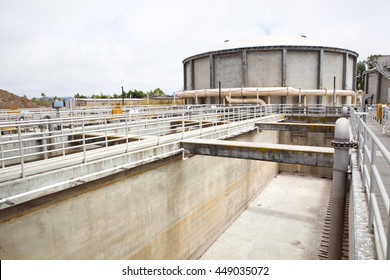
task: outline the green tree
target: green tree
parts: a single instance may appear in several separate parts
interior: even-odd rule
[[[363,75],[365,70],[366,72],[366,65],[364,61],[359,61],[357,64],[357,88],[358,90],[362,90],[363,88],[363,82],[364,84]]]
[[[138,90],[134,89],[136,90],[130,90],[126,95],[127,98],[130,98],[131,95],[131,98],[143,98],[147,95],[142,91]]]
[[[364,61],[368,68],[369,69],[374,69],[376,67],[378,60],[379,56],[380,57],[384,55],[371,55]]]
[[[148,92],[149,96],[164,96],[165,94],[163,90],[159,88],[157,88],[153,90]]]
[[[78,93],[77,92],[74,96],[74,98],[78,99],[83,98],[88,98],[84,95],[82,95]]]
[[[35,98],[35,97],[30,100],[40,106],[45,107],[51,107],[52,100],[43,93],[42,93],[40,98]]]

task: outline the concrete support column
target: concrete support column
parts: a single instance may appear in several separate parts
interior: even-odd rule
[[[348,69],[348,63],[349,55],[350,54],[346,53],[343,58],[343,68],[342,85],[342,90],[345,90],[346,88],[347,75]]]
[[[187,90],[188,89],[187,80],[186,64],[185,62],[183,65],[183,69],[184,85],[184,90]]]
[[[328,259],[335,260],[340,260],[342,257],[342,250],[344,226],[345,201],[347,185],[347,174],[349,162],[349,148],[334,146],[334,159],[333,176],[332,199],[331,211],[330,232]],[[342,142],[347,143],[350,141],[349,130],[349,120],[345,118],[339,118],[335,124],[335,143]]]
[[[323,87],[323,65],[324,51],[322,48],[319,52],[319,56],[318,71],[318,89],[322,89]]]
[[[318,71],[318,89],[322,89],[323,87],[323,71],[324,51],[322,48],[319,52],[319,56]],[[317,96],[317,101],[316,99],[317,104],[322,104],[323,100],[322,101],[322,96]]]
[[[190,63],[190,89],[193,90],[195,89],[195,79],[194,75],[195,77],[194,72],[194,62],[191,58]]]
[[[353,75],[352,86],[352,90],[357,91],[357,59],[353,59]]]
[[[282,87],[286,87],[287,85],[287,48],[283,48],[282,59]]]
[[[379,97],[381,97],[381,93],[382,79],[382,74],[378,72],[377,73],[378,81],[377,86],[377,90],[374,101],[375,101],[375,103],[380,103],[381,98]],[[374,104],[374,102],[372,103]]]
[[[248,78],[247,67],[247,52],[245,49],[242,53],[242,87],[246,87]]]
[[[365,110],[365,101],[369,93],[368,94],[369,77],[368,79],[369,74],[368,73],[364,73],[363,78],[364,80],[363,91],[361,99],[361,107],[364,112]]]
[[[214,56],[212,54],[209,56],[210,70],[210,89],[215,88],[215,69],[214,60]]]

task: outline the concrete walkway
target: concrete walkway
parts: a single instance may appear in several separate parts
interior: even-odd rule
[[[379,123],[369,117],[367,117],[366,122],[367,126],[372,130],[379,139],[383,145],[388,149],[386,150],[390,150],[390,136],[386,135],[382,133],[382,129]]]
[[[381,153],[381,152],[377,151],[376,165],[378,169],[378,171],[381,177],[386,190],[389,197],[390,197],[390,178],[389,165]],[[366,124],[377,137],[387,150],[390,151],[390,136],[383,134],[382,133],[382,129],[379,123],[374,120],[371,118],[367,117],[367,119]],[[371,142],[369,142],[369,149],[371,149]]]
[[[243,260],[254,259],[281,260],[304,260],[319,259],[318,252],[329,198],[332,184],[332,180],[308,176],[285,174],[279,174],[251,204],[212,245],[203,255],[200,259],[239,259]]]

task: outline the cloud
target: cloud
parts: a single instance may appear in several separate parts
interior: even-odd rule
[[[306,35],[313,39],[323,41],[338,47],[351,49],[360,53],[361,60],[371,54],[388,52],[389,39],[383,31],[390,30],[387,13],[390,8],[389,1],[370,0],[371,10],[367,8],[368,3],[359,0],[351,1],[311,1],[307,0],[293,1],[234,0],[198,1],[119,0],[105,1],[101,0],[87,1],[33,0],[1,0],[0,8],[0,88],[22,95],[39,96],[44,91],[47,95],[72,96],[77,92],[88,95],[102,92],[108,94],[119,92],[121,88],[148,90],[158,87],[163,88],[168,94],[183,87],[182,60],[228,39],[236,39],[250,36],[277,35]]]

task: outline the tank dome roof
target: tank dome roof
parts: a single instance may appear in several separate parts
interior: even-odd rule
[[[304,36],[265,36],[261,37],[255,37],[245,38],[234,40],[225,40],[225,42],[221,44],[216,45],[204,51],[209,52],[225,50],[242,48],[261,47],[289,46],[297,46],[322,47],[333,47],[329,45],[320,41],[313,40],[308,38]]]

